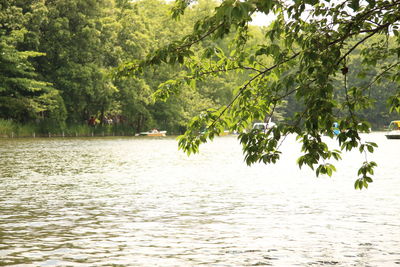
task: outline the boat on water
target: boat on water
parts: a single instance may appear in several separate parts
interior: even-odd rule
[[[258,122],[253,124],[253,129],[255,129],[265,132],[275,127],[277,125],[274,122],[270,121],[268,122]]]
[[[140,131],[139,136],[146,136],[157,137],[161,137],[166,136],[167,131],[160,131],[156,129],[153,129],[147,132],[141,132]]]
[[[388,128],[388,133],[386,134],[386,138],[389,139],[400,139],[400,120],[395,120],[397,121],[391,121]]]
[[[230,135],[230,132],[227,130],[225,130],[218,135],[220,136],[225,136]]]
[[[333,134],[336,135],[336,136],[340,134],[339,123],[335,122],[334,122],[332,128]]]

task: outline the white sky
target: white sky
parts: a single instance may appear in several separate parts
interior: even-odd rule
[[[249,24],[260,26],[266,26],[270,24],[276,17],[276,16],[272,14],[266,15],[263,13],[255,13],[252,18],[253,18],[253,21]]]
[[[262,13],[256,13],[253,17],[253,21],[249,24],[253,25],[262,26],[266,26],[270,24],[275,18],[275,16],[273,15],[268,15],[268,16]],[[172,2],[176,0],[174,0],[164,0],[167,2]]]

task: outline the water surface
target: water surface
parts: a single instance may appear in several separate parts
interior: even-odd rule
[[[235,137],[224,137],[202,147],[199,155],[188,157],[178,149],[174,138],[148,138],[0,139],[0,266],[251,266],[400,266],[400,166],[399,162],[400,140],[386,140],[382,132],[364,135],[365,140],[378,142],[380,148],[368,158],[379,163],[373,182],[368,190],[355,191],[353,185],[359,167],[365,159],[358,151],[344,155],[342,162],[336,164],[338,171],[332,178],[324,177],[316,178],[312,171],[298,168],[295,163],[300,146],[290,139],[283,145],[284,154],[279,164],[268,166],[261,164],[249,167],[244,164],[241,148]]]

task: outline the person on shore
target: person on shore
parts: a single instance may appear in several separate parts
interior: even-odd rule
[[[96,118],[93,116],[92,115],[88,122],[89,126],[93,126],[93,128],[96,124]]]

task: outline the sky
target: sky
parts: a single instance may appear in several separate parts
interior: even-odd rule
[[[253,25],[262,26],[266,26],[270,24],[275,18],[275,16],[271,14],[269,15],[268,16],[263,13],[258,12],[254,14],[252,18],[253,18],[253,21],[249,24]]]
[[[258,12],[257,13],[253,15],[253,21],[249,24],[253,25],[262,26],[266,26],[270,24],[274,19],[275,17],[272,15],[268,15],[268,16],[262,13]],[[174,0],[164,0],[167,2],[172,2],[176,0]]]

